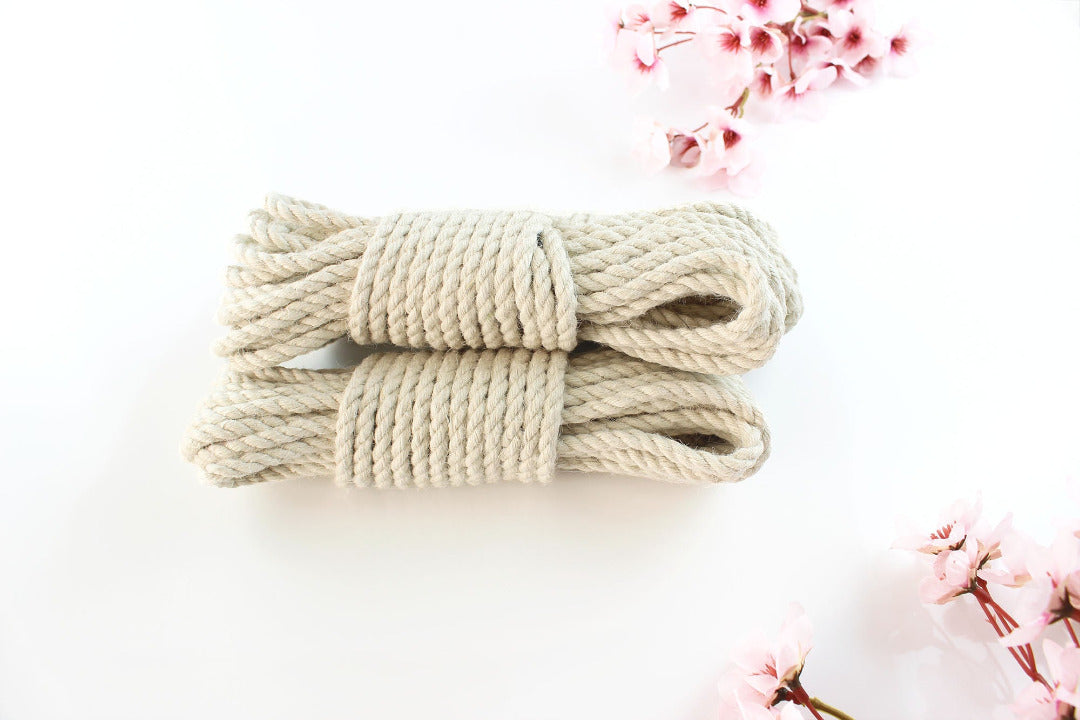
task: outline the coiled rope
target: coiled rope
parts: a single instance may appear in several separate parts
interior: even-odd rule
[[[737,206],[707,201],[667,210],[616,215],[577,214],[560,218],[533,212],[485,212],[401,213],[380,218],[356,217],[279,195],[269,195],[263,209],[251,212],[249,233],[237,239],[237,265],[230,267],[220,319],[230,330],[216,348],[238,371],[268,369],[348,335],[360,343],[389,343],[403,347],[445,349],[518,347],[569,351],[582,341],[593,341],[638,358],[681,369],[721,374],[738,374],[762,365],[774,352],[781,336],[797,322],[802,310],[794,269],[777,248],[774,230]]]
[[[276,479],[333,475],[338,483],[380,487],[445,486],[503,481],[548,482],[556,469],[609,472],[654,477],[682,483],[710,483],[739,480],[752,474],[769,455],[769,434],[762,417],[739,378],[702,375],[668,368],[600,348],[572,353],[505,349],[455,352],[389,352],[372,354],[350,370],[307,370],[276,367],[245,373],[229,370],[202,407],[183,444],[183,454],[202,469],[211,484],[235,486]]]

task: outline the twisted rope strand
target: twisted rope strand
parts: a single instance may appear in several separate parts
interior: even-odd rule
[[[338,483],[380,487],[445,486],[503,481],[549,482],[555,469],[610,472],[655,477],[678,483],[711,483],[740,480],[754,473],[769,454],[769,434],[763,419],[739,378],[710,376],[672,369],[600,348],[573,353],[505,349],[456,352],[393,352],[370,355],[356,369],[315,371],[276,367],[248,372],[228,371],[201,408],[182,445],[184,456],[201,468],[212,485],[234,486],[285,478],[334,475]]]
[[[559,218],[532,212],[480,212],[405,213],[371,219],[346,215],[315,204],[270,194],[263,209],[251,213],[249,233],[237,239],[237,264],[227,271],[227,289],[219,318],[230,329],[215,349],[241,371],[270,368],[349,334],[360,343],[387,342],[407,347],[445,349],[516,347],[568,351],[582,341],[594,341],[638,358],[681,369],[722,374],[738,374],[762,365],[803,312],[794,269],[778,249],[774,230],[741,208],[730,204],[703,202],[666,210],[615,215],[578,214]]]

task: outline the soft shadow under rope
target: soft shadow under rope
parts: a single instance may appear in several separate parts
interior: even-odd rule
[[[798,321],[802,308],[794,271],[777,247],[774,230],[741,208],[723,203],[702,202],[666,210],[613,215],[581,214],[559,217],[529,211],[468,211],[401,213],[379,218],[356,217],[283,196],[270,195],[263,209],[251,213],[249,233],[237,239],[238,264],[230,268],[220,319],[230,330],[216,348],[239,371],[270,368],[348,335],[361,344],[388,343],[404,347],[442,349],[519,347],[567,352],[583,341],[594,341],[629,355],[679,369],[730,375],[760,367],[773,353],[781,336]]]
[[[275,367],[247,372],[228,371],[204,403],[183,444],[183,454],[202,469],[211,484],[231,486],[302,476],[334,476],[338,483],[380,487],[447,486],[503,481],[548,482],[556,469],[598,471],[654,477],[682,483],[710,483],[739,480],[752,474],[768,456],[770,434],[739,378],[711,376],[667,368],[603,348],[572,353],[505,349],[456,352],[386,352],[367,356],[356,369],[319,371]]]

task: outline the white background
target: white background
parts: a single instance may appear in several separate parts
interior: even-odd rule
[[[1076,1],[881,3],[893,15],[914,13],[932,37],[915,78],[829,94],[824,120],[771,125],[761,139],[768,156],[764,191],[748,203],[776,226],[800,274],[808,311],[772,362],[748,379],[774,430],[774,456],[757,476],[738,486],[685,488],[639,479],[569,475],[547,488],[500,486],[436,492],[345,492],[320,479],[225,491],[204,486],[178,455],[178,438],[221,364],[209,351],[231,237],[269,189],[359,213],[455,206],[622,210],[655,207],[708,196],[684,174],[642,175],[628,158],[628,130],[649,100],[630,100],[619,77],[598,61],[600,6],[573,0],[542,3],[413,1],[406,3],[186,3],[168,11],[153,3],[22,4],[5,12],[2,43],[3,371],[0,381],[0,717],[7,718],[620,718],[714,718],[716,681],[740,640],[756,628],[773,633],[790,601],[801,600],[816,625],[817,642],[804,677],[809,689],[862,718],[981,718],[1012,694],[1019,673],[1001,650],[944,633],[986,634],[967,603],[928,613],[915,598],[919,563],[889,548],[898,518],[930,524],[947,501],[982,490],[992,515],[1014,510],[1019,525],[1046,539],[1057,523],[1080,512],[1066,484],[1080,470],[1077,353],[1080,168],[1080,25]]]

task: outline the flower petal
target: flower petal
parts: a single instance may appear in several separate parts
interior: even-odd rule
[[[1035,622],[1022,626],[1013,631],[1000,639],[1000,643],[1008,647],[1012,647],[1029,644],[1037,639],[1046,626],[1045,622]]]

